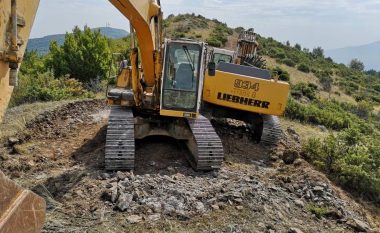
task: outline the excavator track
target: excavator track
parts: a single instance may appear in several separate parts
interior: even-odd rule
[[[107,131],[105,153],[105,169],[110,171],[123,170],[130,170],[134,169],[135,161],[135,148],[134,125],[134,116],[132,110],[124,107],[117,106],[113,106],[110,113]]]
[[[278,117],[277,116],[267,115],[263,115],[263,131],[261,139],[261,141],[263,144],[271,146],[277,144],[282,138],[284,134],[283,133],[281,125]]]
[[[194,119],[189,119],[188,122],[193,135],[193,139],[188,141],[188,145],[194,157],[189,159],[191,164],[195,170],[201,171],[205,171],[216,170],[220,168],[222,164],[224,157],[224,152],[222,142],[208,119],[202,116],[198,117],[200,118]]]

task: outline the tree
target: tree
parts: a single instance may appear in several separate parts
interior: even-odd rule
[[[111,58],[111,52],[109,48],[108,41],[99,31],[92,31],[87,25],[82,32],[78,27],[74,27],[72,34],[66,33],[64,45],[60,46],[55,42],[50,43],[50,54],[48,60],[47,58],[46,66],[52,70],[55,77],[59,77],[69,75],[70,77],[81,81],[87,83],[95,79],[103,79],[106,77],[109,66],[109,62]]]
[[[333,79],[329,76],[324,76],[319,80],[322,86],[322,89],[327,92],[330,93],[332,88]]]
[[[365,70],[364,69],[365,67],[363,62],[362,62],[358,59],[355,59],[351,60],[351,61],[349,65],[350,68],[361,72]]]
[[[22,67],[21,65],[20,69],[20,73],[21,73],[28,76],[36,76],[45,72],[46,72],[46,68],[44,64],[44,57],[40,55],[35,51],[30,51],[26,50],[24,55]]]
[[[296,49],[300,51],[302,50],[302,48],[300,44],[296,43],[295,45],[295,49]]]
[[[316,47],[318,48],[314,48],[312,52],[313,57],[316,58],[323,58],[324,56],[324,51],[322,47]]]

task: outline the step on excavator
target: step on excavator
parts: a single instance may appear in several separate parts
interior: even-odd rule
[[[257,54],[258,43],[253,28],[240,33],[235,51],[217,48],[209,48],[209,63],[217,69],[211,74],[206,74],[204,83],[203,94],[203,102],[202,113],[210,118],[223,119],[230,118],[243,121],[248,125],[253,139],[266,145],[274,145],[281,139],[283,135],[280,123],[278,117],[284,114],[289,94],[289,85],[287,82],[279,81],[276,77],[272,77],[271,73],[266,69],[258,68],[262,63],[261,59]]]
[[[135,140],[153,136],[168,136],[184,142],[189,147],[188,159],[193,169],[204,171],[219,169],[223,163],[224,154],[222,142],[208,119],[201,115],[202,94],[221,101],[253,107],[260,109],[259,113],[282,113],[286,100],[273,101],[275,97],[267,101],[258,91],[274,95],[285,92],[286,88],[279,87],[274,80],[265,80],[265,84],[245,81],[247,73],[222,71],[220,67],[215,70],[215,65],[212,60],[208,60],[208,48],[205,43],[184,39],[163,39],[163,16],[160,0],[108,0],[130,21],[131,51],[128,60],[123,62],[116,77],[115,85],[107,87],[107,101],[111,108],[106,138],[105,159],[105,169],[110,171],[134,169],[135,163]],[[12,92],[13,87],[17,85],[17,72],[23,56],[38,6],[40,0],[2,0],[0,4],[0,117],[4,114]],[[45,201],[31,192],[24,190],[9,180],[1,172],[0,177],[0,232],[38,232],[42,227],[45,217]],[[234,76],[233,92],[226,88],[221,79],[204,91],[205,73],[210,80],[217,77],[223,72]],[[256,91],[257,96],[247,93],[251,89]],[[277,99],[283,98],[282,94]]]

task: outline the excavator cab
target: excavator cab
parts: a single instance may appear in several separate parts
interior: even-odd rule
[[[205,44],[186,40],[166,40],[165,45],[162,81],[162,88],[161,109],[160,114],[166,116],[192,118],[196,118],[199,112],[204,75],[205,59],[206,48]]]

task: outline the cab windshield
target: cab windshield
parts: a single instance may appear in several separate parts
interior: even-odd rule
[[[227,63],[231,63],[232,61],[232,57],[233,56],[224,54],[216,53],[214,55],[214,60],[215,64],[218,64],[222,62]]]
[[[163,108],[171,110],[179,110],[195,112],[196,111],[200,70],[202,50],[201,45],[194,44],[173,42],[167,45],[166,54],[166,62],[164,67],[163,90]]]

